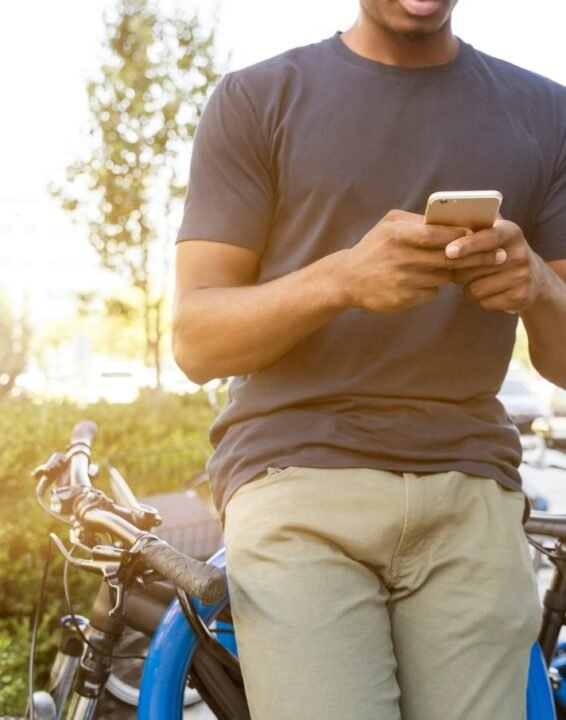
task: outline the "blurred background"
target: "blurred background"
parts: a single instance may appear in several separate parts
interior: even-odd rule
[[[103,457],[118,458],[137,494],[184,492],[192,476],[202,471],[209,451],[207,429],[223,398],[216,381],[203,390],[189,382],[175,366],[169,350],[169,320],[173,279],[174,238],[181,218],[193,137],[205,100],[223,74],[295,46],[322,39],[349,27],[357,14],[356,0],[223,1],[123,0],[25,0],[0,7],[0,57],[2,102],[0,115],[0,485],[4,496],[0,508],[0,714],[21,712],[25,693],[30,620],[36,600],[44,548],[51,521],[36,508],[29,471],[56,450],[64,449],[73,423],[88,415],[102,426],[96,450]],[[504,0],[461,0],[454,14],[455,33],[478,48],[566,84],[563,32],[566,10],[563,0],[540,0],[535,4]],[[554,451],[561,452],[566,433],[560,417],[566,415],[566,395],[535,375],[529,363],[524,332],[519,330],[513,366],[501,396],[521,431],[530,435],[534,419]],[[37,676],[44,680],[53,646],[52,630],[63,608],[60,592],[61,563],[55,565],[50,577],[38,651]],[[80,577],[72,586],[79,610],[91,593]]]
[[[158,385],[172,392],[194,390],[175,367],[169,352],[168,331],[174,237],[180,221],[190,158],[191,139],[202,105],[221,74],[297,45],[317,40],[349,26],[356,15],[356,0],[272,3],[249,0],[222,3],[162,0],[158,3],[56,0],[48,2],[5,3],[0,11],[0,66],[2,70],[3,105],[0,139],[0,392],[69,399],[84,404],[101,398],[128,403],[141,387]],[[453,18],[456,32],[476,47],[561,81],[566,81],[566,66],[561,31],[566,14],[562,0],[541,0],[536,6],[505,0],[461,0]],[[136,38],[131,48],[116,41],[120,14],[129,13],[133,21],[120,29]],[[186,24],[186,41],[179,23]]]

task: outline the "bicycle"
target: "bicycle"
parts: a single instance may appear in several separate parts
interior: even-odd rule
[[[233,638],[233,630],[228,608],[225,574],[219,563],[203,563],[180,553],[150,531],[161,521],[154,508],[138,503],[124,479],[117,474],[114,479],[120,489],[121,505],[92,484],[97,473],[90,461],[92,443],[97,429],[95,423],[84,421],[75,426],[67,452],[54,454],[47,463],[33,471],[37,480],[36,497],[45,512],[70,526],[71,551],[54,533],[50,538],[65,558],[64,587],[69,613],[62,620],[62,632],[47,691],[33,692],[33,662],[41,596],[35,618],[30,659],[30,697],[26,717],[31,720],[89,720],[96,717],[101,694],[108,682],[113,665],[117,659],[147,659],[138,655],[117,655],[116,648],[126,629],[131,628],[151,637],[155,633],[168,606],[176,595],[183,610],[186,625],[191,624],[200,644],[193,658],[190,681],[219,718],[233,718],[232,707],[238,707],[241,718],[249,717]],[[68,565],[102,576],[102,581],[88,620],[74,614],[68,588]],[[215,607],[216,627],[204,626],[199,612]],[[161,655],[168,655],[169,647],[162,651],[151,646],[148,656],[159,665]],[[182,713],[187,684],[183,682],[179,708]],[[51,508],[46,504],[44,496],[51,489]],[[49,552],[44,573],[43,594],[49,559]],[[155,717],[166,718],[160,711]]]
[[[134,627],[153,637],[144,665],[138,712],[140,720],[181,719],[187,684],[195,687],[219,720],[250,720],[237,654],[225,581],[226,557],[221,549],[205,565],[180,554],[147,531],[159,521],[152,509],[135,503],[132,495],[129,510],[119,506],[91,485],[90,446],[97,427],[85,421],[74,428],[69,450],[64,455],[56,454],[34,473],[39,480],[36,493],[45,510],[70,524],[73,545],[92,557],[79,559],[65,549],[59,539],[55,541],[69,563],[104,576],[88,622],[71,613],[66,619],[48,693],[35,693],[26,717],[37,720],[89,720],[96,717],[97,704],[115,658],[114,648],[125,627]],[[566,719],[566,644],[557,642],[566,610],[566,517],[533,510],[526,527],[528,534],[555,538],[557,544],[550,549],[534,541],[555,566],[553,579],[544,601],[544,615],[538,643],[533,645],[527,697],[528,720]],[[115,538],[112,546],[98,546],[97,533],[108,532]],[[42,497],[51,485],[55,509],[48,509]],[[67,710],[67,698],[72,696]]]

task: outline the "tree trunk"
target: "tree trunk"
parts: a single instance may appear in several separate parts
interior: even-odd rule
[[[146,343],[145,356],[145,363],[147,367],[152,369],[154,373],[153,378],[152,388],[157,391],[161,391],[161,350],[162,328],[161,329],[162,302],[161,298],[154,302],[150,301],[149,292],[144,291],[144,323]]]

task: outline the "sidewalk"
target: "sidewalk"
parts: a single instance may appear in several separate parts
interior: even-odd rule
[[[215,720],[216,717],[204,703],[200,702],[190,707],[184,711],[183,716],[183,720]]]

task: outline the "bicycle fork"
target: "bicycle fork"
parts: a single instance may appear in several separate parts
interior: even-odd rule
[[[123,630],[125,620],[119,612],[111,616],[109,612],[113,605],[111,593],[106,583],[101,583],[92,611],[91,619],[84,633],[87,642],[82,641],[82,653],[79,663],[75,662],[76,677],[74,690],[68,712],[66,716],[67,720],[92,720],[99,699],[108,679],[111,669],[114,648]],[[66,696],[62,703],[60,713],[65,702]],[[57,720],[61,717],[58,713]]]
[[[84,632],[88,624],[87,619],[81,616],[74,616],[74,622],[69,614],[61,619],[61,637],[55,659],[51,670],[48,691],[54,702],[55,706],[56,720],[60,720],[70,691],[83,650],[83,641],[77,628]]]
[[[111,668],[114,647],[119,638],[124,626],[124,618],[120,615],[110,617],[109,612],[113,604],[109,589],[106,584],[102,583],[95,602],[90,623],[83,616],[64,616],[61,621],[61,637],[50,675],[48,693],[42,692],[34,693],[34,713],[37,720],[61,720],[73,685],[75,685],[68,711],[65,716],[67,720],[92,720],[100,696],[106,684]],[[31,716],[28,709],[27,717]]]

